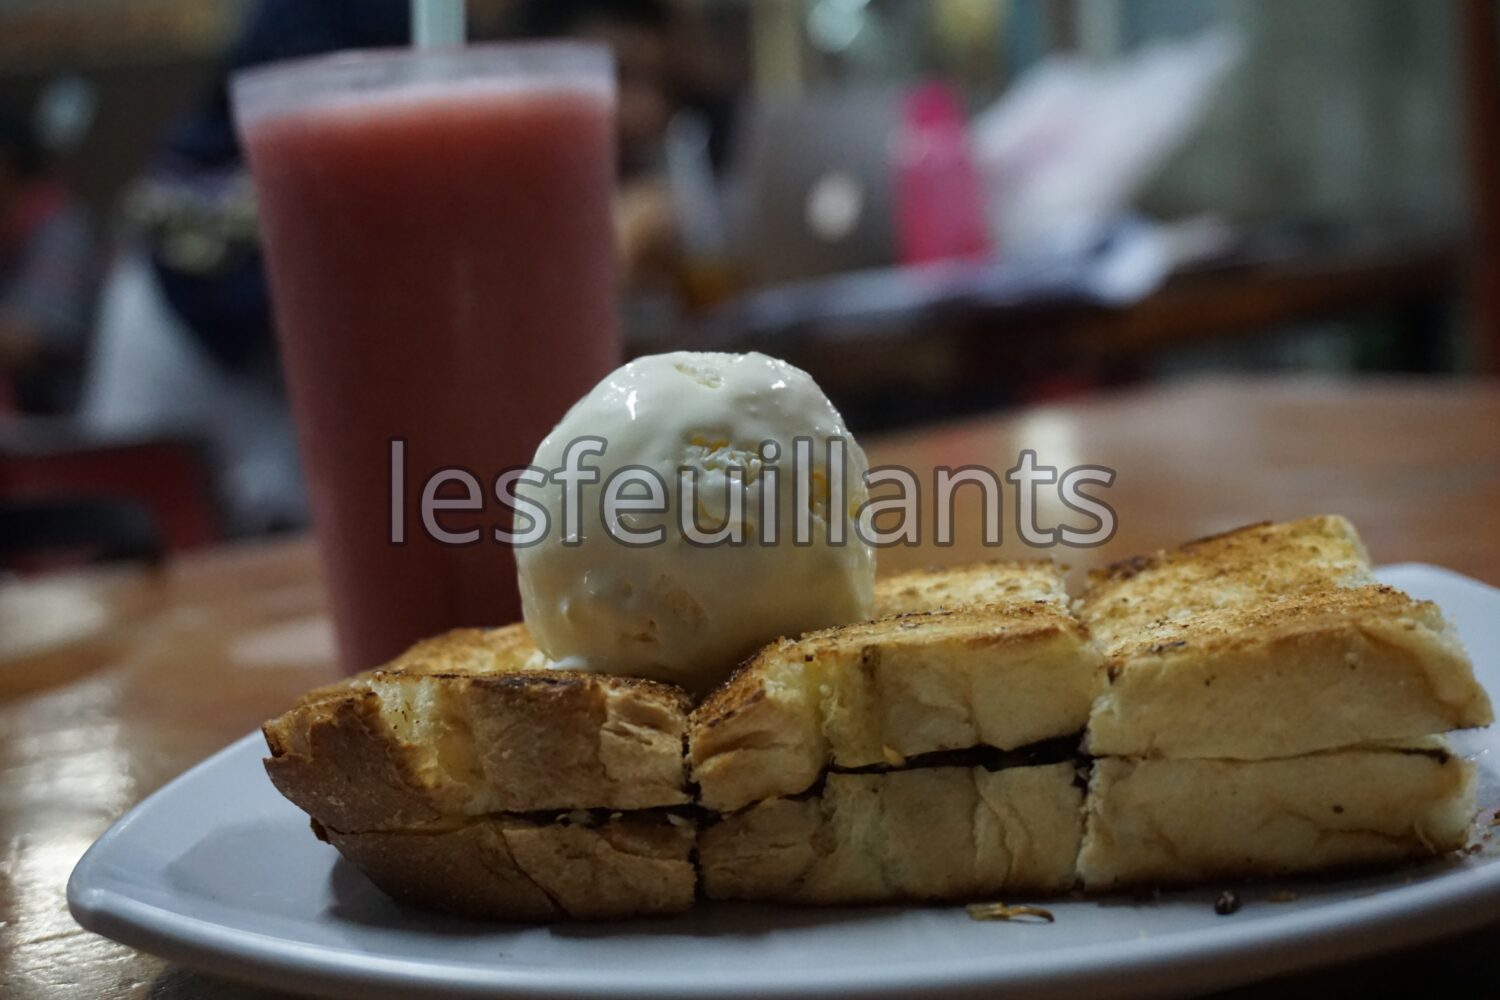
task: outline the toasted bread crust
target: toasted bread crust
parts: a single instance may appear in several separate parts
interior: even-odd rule
[[[506,816],[481,818],[452,828],[346,834],[330,828],[314,828],[384,892],[401,902],[471,918],[503,921],[600,920],[685,911],[694,902],[696,875],[691,857],[696,835],[690,821],[649,813],[621,814],[594,825]]]
[[[554,809],[641,809],[686,803],[690,798],[681,754],[689,702],[679,689],[653,682],[525,666],[531,656],[512,628],[495,633],[465,629],[422,643],[390,666],[317,691],[263,729],[271,755],[265,762],[270,779],[284,795],[324,825],[346,832],[404,829],[441,818]]]
[[[1400,861],[1461,848],[1474,812],[1474,766],[1444,752],[1407,752],[1393,746],[1373,746],[1267,761],[1101,759],[1095,762],[1087,802],[1087,831],[1078,864],[1083,884],[1094,892],[1149,884],[1180,884],[1215,879],[1280,875]],[[1444,744],[1433,738],[1414,747],[1441,750]]]
[[[284,796],[319,822],[355,830],[410,827],[436,820],[457,804],[453,789],[424,787],[418,749],[394,740],[379,709],[380,698],[372,692],[352,689],[301,705],[261,728],[271,754],[263,761],[270,780]]]
[[[1003,893],[1055,893],[1071,888],[1082,831],[1082,791],[1076,786],[1072,763],[987,771],[982,768],[932,768],[876,774],[830,774],[821,792],[805,798],[777,798],[760,802],[700,831],[698,854],[705,892],[710,898],[775,900],[811,904],[870,903],[897,899],[961,900]]]

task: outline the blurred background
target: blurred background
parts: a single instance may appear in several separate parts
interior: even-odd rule
[[[627,353],[683,348],[769,351],[811,371],[859,433],[900,429],[1141,383],[1222,371],[1493,373],[1500,351],[1500,68],[1494,0],[598,0],[469,0],[471,38],[578,36],[607,41],[617,56],[621,87],[617,215]],[[148,558],[221,540],[302,529],[307,515],[260,265],[255,206],[227,113],[223,81],[233,68],[336,49],[405,44],[406,0],[0,0],[0,571],[29,573],[82,561]]]

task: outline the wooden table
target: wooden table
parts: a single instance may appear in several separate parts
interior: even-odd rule
[[[308,541],[297,540],[211,550],[151,571],[96,571],[0,587],[0,996],[24,1000],[45,997],[265,997],[271,994],[206,978],[81,931],[65,911],[64,882],[81,852],[124,810],[188,766],[283,709],[299,691],[335,676],[316,563]],[[869,443],[874,464],[903,463],[916,469],[979,462],[1004,470],[1028,447],[1050,464],[1102,463],[1119,475],[1105,495],[1120,517],[1117,536],[1102,548],[1058,555],[1079,568],[1249,521],[1337,510],[1357,521],[1378,563],[1424,559],[1500,585],[1500,383],[1380,381],[1351,384],[1299,381],[1212,381],[1108,397]],[[1415,951],[1277,983],[1285,995],[1325,996],[1332,988],[1431,993],[1447,979],[1483,975],[1493,990],[1490,958],[1500,947],[1500,922],[1486,930]],[[887,550],[881,557],[885,568],[980,557],[977,504],[969,497],[960,504],[956,546]],[[1002,555],[1027,554],[1008,527]]]

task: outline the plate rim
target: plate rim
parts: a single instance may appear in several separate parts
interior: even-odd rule
[[[268,986],[343,995],[409,996],[413,990],[457,996],[497,994],[539,1000],[557,997],[696,997],[707,991],[726,997],[809,996],[910,996],[914,991],[949,992],[1016,989],[1067,994],[1107,985],[1113,994],[1141,993],[1168,984],[1176,992],[1209,985],[1224,986],[1363,956],[1391,947],[1409,947],[1495,921],[1485,903],[1500,903],[1500,858],[1477,866],[1256,922],[1192,928],[1147,941],[1123,940],[1004,955],[900,966],[788,966],[751,981],[602,968],[526,969],[390,956],[248,931],[148,902],[121,891],[104,868],[108,858],[140,818],[170,794],[233,757],[253,752],[262,735],[253,731],[201,761],[131,808],[89,847],[74,868],[67,883],[67,902],[74,919],[85,929],[186,966]],[[1381,576],[1417,570],[1443,575],[1447,583],[1485,591],[1490,599],[1500,601],[1500,589],[1443,568],[1419,562],[1379,567]]]

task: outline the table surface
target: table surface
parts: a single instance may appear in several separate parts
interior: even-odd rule
[[[283,710],[300,691],[336,676],[315,555],[307,539],[221,547],[177,559],[160,568],[92,570],[0,586],[0,995],[21,1000],[42,997],[268,997],[274,994],[213,980],[85,932],[69,918],[63,894],[67,875],[88,844],[130,806],[204,756]],[[1074,570],[1255,520],[1339,511],[1355,520],[1377,563],[1425,560],[1500,586],[1500,382],[1237,380],[1195,382],[1107,396],[868,442],[872,464],[904,464],[926,478],[934,467],[979,463],[1004,471],[1029,447],[1048,465],[1106,465],[1118,475],[1103,497],[1118,513],[1118,532],[1101,548],[1043,551],[1022,547],[1009,520],[998,555],[1054,556]],[[1397,988],[1430,993],[1436,978],[1494,984],[1488,958],[1500,945],[1500,924],[1425,948],[1277,982],[1278,995],[1311,996],[1363,982],[1379,996]],[[879,555],[884,570],[994,556],[980,541],[978,490],[959,490],[954,547],[889,548]]]

